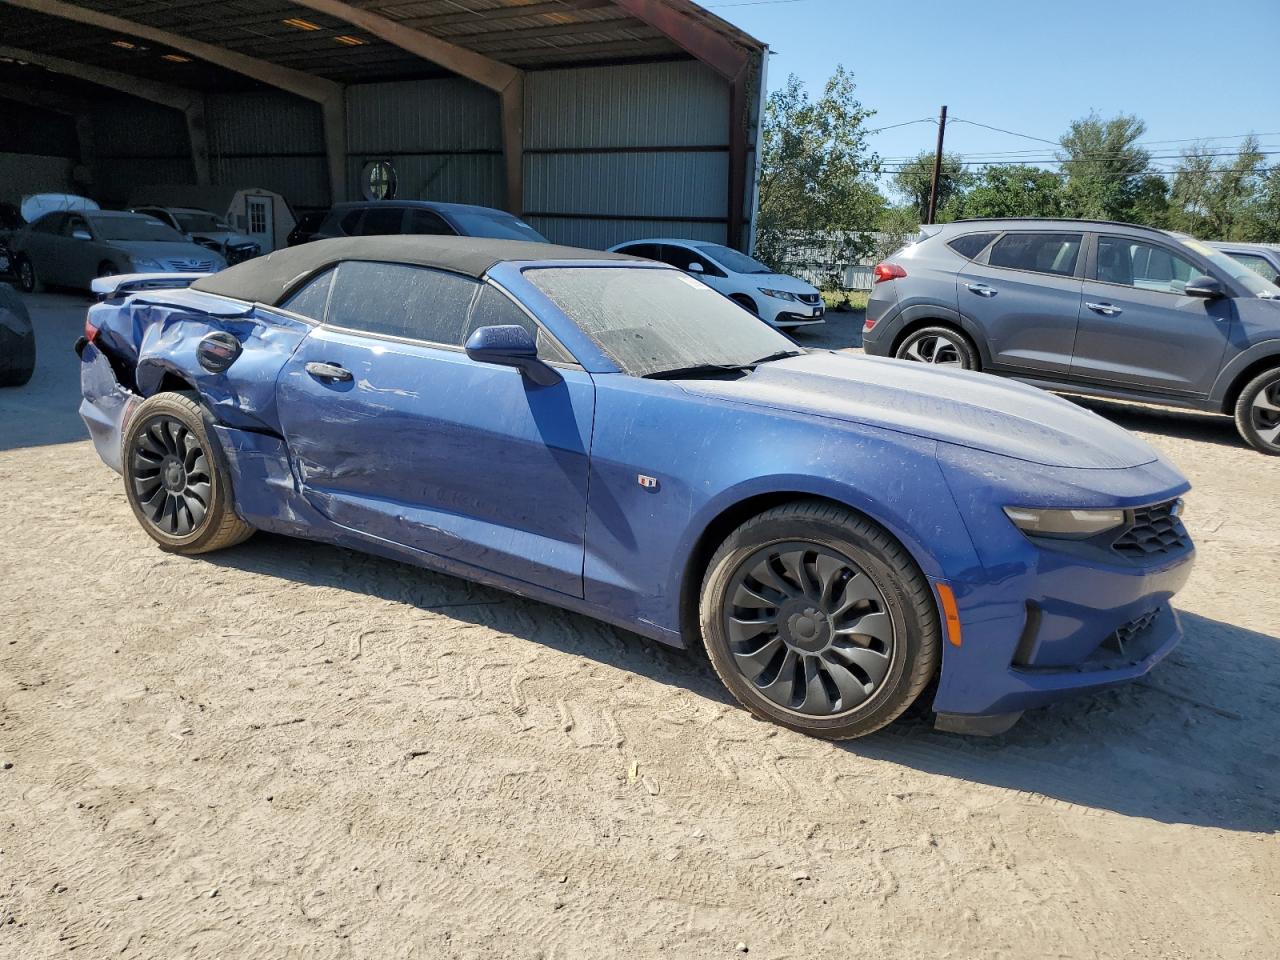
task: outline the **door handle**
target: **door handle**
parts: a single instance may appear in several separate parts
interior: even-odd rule
[[[346,369],[336,364],[321,362],[310,362],[305,365],[306,372],[315,379],[322,382],[350,382],[354,376]]]
[[[989,298],[995,296],[999,292],[984,284],[978,283],[966,284],[968,290],[977,295]]]
[[[1085,306],[1092,311],[1108,317],[1116,316],[1122,313],[1121,309],[1107,302],[1086,302]]]

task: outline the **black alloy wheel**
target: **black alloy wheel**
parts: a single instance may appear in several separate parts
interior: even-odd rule
[[[792,541],[769,545],[746,558],[734,572],[723,614],[731,651],[739,671],[764,696],[783,709],[811,716],[829,717],[849,712],[868,699],[885,679],[896,650],[895,632],[884,595],[854,561],[819,543]]]

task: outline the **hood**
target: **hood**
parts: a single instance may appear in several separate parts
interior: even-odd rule
[[[221,257],[218,253],[193,242],[141,241],[105,241],[111,246],[124,251],[133,256],[139,256],[157,260],[166,260],[174,258],[207,260],[213,257]]]
[[[222,244],[229,244],[235,246],[257,243],[254,238],[231,231],[209,231],[200,230],[191,232],[191,236],[207,239]]]
[[[678,380],[683,390],[756,405],[875,426],[1048,466],[1098,469],[1131,467],[1157,460],[1158,454],[1142,440],[1094,413],[1037,388],[985,374],[949,370],[903,361],[821,351],[763,365],[739,380]]]
[[[751,282],[755,287],[771,289],[800,294],[815,294],[819,293],[817,288],[802,280],[791,276],[775,273],[767,274],[742,274],[741,277]]]

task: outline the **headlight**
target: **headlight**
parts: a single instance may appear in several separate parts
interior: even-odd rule
[[[135,257],[132,260],[133,267],[136,272],[166,272],[166,267],[154,259]]]
[[[763,288],[758,288],[760,292],[767,296],[787,301],[795,301],[798,299],[796,295],[790,292]]]
[[[1020,507],[1005,507],[1004,512],[1017,527],[1028,535],[1072,539],[1085,539],[1120,526],[1125,522],[1125,511],[1120,509],[1039,509]]]

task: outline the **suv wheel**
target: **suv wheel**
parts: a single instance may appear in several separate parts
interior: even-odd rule
[[[980,370],[980,361],[976,349],[965,335],[949,327],[935,326],[917,330],[904,339],[895,352],[895,358],[941,366],[955,367],[967,370]]]
[[[1238,431],[1249,444],[1261,452],[1273,455],[1280,455],[1280,367],[1264,372],[1247,384],[1242,391],[1235,407],[1235,418]]]

